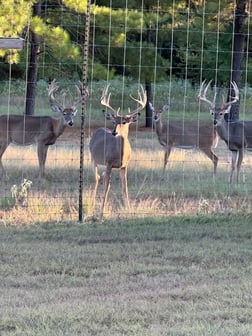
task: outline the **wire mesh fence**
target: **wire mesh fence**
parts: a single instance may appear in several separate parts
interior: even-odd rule
[[[82,131],[84,135],[82,208],[85,221],[99,219],[101,205],[103,201],[103,178],[106,174],[105,166],[99,168],[100,179],[95,204],[93,197],[95,179],[89,147],[90,140],[96,128],[103,127],[113,130],[114,124],[105,118],[102,110],[111,111],[125,117],[139,105],[131,97],[137,97],[140,83],[147,91],[147,103],[136,121],[130,125],[128,138],[132,151],[127,173],[129,206],[125,205],[119,169],[113,167],[107,201],[103,213],[105,218],[114,219],[185,214],[251,212],[251,156],[247,150],[241,167],[239,183],[229,183],[232,154],[221,138],[213,151],[218,158],[217,171],[214,175],[214,165],[210,158],[205,155],[200,144],[206,137],[206,133],[198,131],[203,123],[214,132],[209,107],[197,99],[202,79],[213,80],[207,94],[212,102],[217,91],[220,106],[223,95],[226,99],[234,63],[235,27],[235,11],[238,5],[234,2],[227,8],[227,2],[216,2],[212,7],[204,2],[200,5],[180,1],[152,2],[151,10],[142,5],[136,10],[128,6],[120,7],[112,3],[105,8],[99,1],[91,6],[91,20],[89,42],[88,79],[88,95],[85,108],[85,125],[81,119],[81,104],[72,127],[66,127],[55,143],[51,145],[48,128],[48,153],[45,165],[45,178],[39,178],[39,166],[36,142],[19,147],[13,141],[4,152],[2,159],[4,169],[1,173],[0,219],[5,224],[70,220],[78,220],[80,192],[80,142]],[[35,116],[52,116],[47,88],[54,77],[59,84],[61,97],[68,103],[67,99],[74,99],[75,87],[82,78],[82,51],[85,11],[72,10],[67,3],[64,8],[48,2],[44,9],[49,21],[55,6],[55,25],[63,25],[70,39],[57,44],[59,54],[49,57],[48,50],[54,47],[55,42],[46,41],[46,36],[40,37],[44,44],[45,54],[40,58],[36,94]],[[27,40],[19,62],[15,65],[3,58],[0,65],[6,78],[0,82],[0,113],[7,116],[24,114],[27,91],[25,74],[29,65],[29,56],[31,41]],[[248,15],[242,29],[247,38],[243,42],[241,69],[235,70],[242,73],[239,84],[239,109],[240,119],[252,119],[251,113],[252,95],[250,85],[250,16]],[[172,124],[174,128],[159,129],[149,102],[160,112],[159,120],[164,125]],[[103,90],[109,82],[110,109],[100,103]],[[79,47],[78,56],[66,55],[66,45]],[[3,135],[6,131],[0,119],[1,150],[3,151],[6,142]],[[164,156],[170,146],[172,150],[164,170]],[[15,122],[11,121],[8,128],[15,133]],[[110,146],[106,141],[102,149],[105,154]],[[250,4],[246,3],[246,11],[250,14]],[[25,132],[35,132],[32,125]],[[169,105],[168,109],[162,110],[163,105]],[[16,75],[22,69],[23,75]]]

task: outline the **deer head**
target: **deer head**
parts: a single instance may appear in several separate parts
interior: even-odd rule
[[[211,83],[211,81],[206,85],[204,80],[201,85],[198,97],[200,100],[206,102],[210,107],[210,111],[214,125],[217,126],[221,124],[224,119],[224,115],[230,112],[231,106],[235,103],[239,101],[239,90],[237,85],[233,80],[231,83],[231,87],[232,85],[235,95],[235,97],[231,97],[230,101],[225,103],[223,102],[221,106],[222,107],[217,107],[216,104],[216,94],[215,94],[213,102],[206,98],[207,91]]]
[[[111,93],[109,92],[109,88],[110,84],[108,84],[104,89],[102,93],[101,100],[101,104],[111,110],[112,112],[113,113],[103,110],[104,115],[107,120],[112,120],[114,124],[114,127],[112,133],[113,135],[117,135],[117,133],[120,133],[118,129],[123,128],[124,125],[132,123],[137,121],[139,114],[140,116],[140,111],[145,107],[147,100],[147,95],[142,85],[140,86],[140,90],[138,90],[138,98],[135,98],[131,96],[130,95],[131,99],[132,99],[138,103],[138,105],[136,109],[123,116],[119,114],[120,108],[120,106],[117,110],[112,107],[111,108],[110,101]]]
[[[161,113],[167,111],[169,108],[169,104],[164,104],[162,108],[155,109],[155,108],[152,103],[153,102],[149,102],[149,107],[152,112],[153,121],[157,122],[159,121],[161,117]]]
[[[74,99],[72,95],[71,96],[72,99],[71,106],[66,107],[65,104],[66,96],[66,92],[61,93],[61,99],[59,100],[55,97],[55,93],[58,91],[59,87],[55,79],[54,79],[48,87],[48,96],[52,111],[56,113],[60,113],[64,117],[65,121],[68,126],[73,126],[74,122],[73,121],[73,117],[76,115],[77,111],[77,107],[80,102],[81,102],[82,98],[81,90],[79,86],[75,86],[77,90],[77,97]]]

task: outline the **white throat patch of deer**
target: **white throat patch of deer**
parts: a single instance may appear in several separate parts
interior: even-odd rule
[[[2,157],[9,144],[12,143],[23,146],[37,143],[37,151],[39,166],[39,178],[45,178],[45,164],[49,145],[53,145],[59,136],[63,133],[64,129],[68,126],[72,127],[74,123],[73,119],[77,112],[77,106],[81,101],[81,92],[78,87],[78,97],[69,108],[65,106],[65,98],[64,94],[61,100],[55,99],[55,94],[59,87],[54,79],[48,88],[48,96],[51,106],[52,111],[58,113],[59,117],[45,116],[7,115],[0,115],[0,169],[4,170],[2,163]]]
[[[232,158],[231,169],[229,180],[230,184],[232,182],[234,173],[237,167],[236,183],[239,181],[239,175],[241,166],[243,161],[244,149],[252,150],[252,121],[247,121],[237,120],[229,122],[225,118],[225,114],[228,114],[230,112],[231,106],[239,101],[239,88],[235,82],[231,82],[231,88],[234,95],[228,102],[224,103],[219,107],[216,106],[216,93],[213,101],[209,100],[206,96],[208,90],[211,82],[211,80],[207,85],[205,81],[201,84],[198,96],[201,101],[206,102],[209,106],[210,111],[213,123],[221,139],[224,140],[232,154]]]
[[[98,173],[98,166],[101,165],[106,166],[106,170],[104,176],[104,181],[103,185],[104,189],[103,194],[103,198],[100,213],[100,217],[102,217],[104,212],[104,208],[106,204],[110,183],[111,169],[116,168],[120,169],[121,182],[125,205],[129,208],[129,204],[127,180],[127,168],[131,155],[131,147],[128,139],[129,127],[130,124],[137,121],[140,111],[145,107],[147,99],[146,92],[141,85],[138,94],[138,99],[130,96],[138,105],[135,110],[123,116],[119,115],[120,107],[116,110],[110,106],[110,100],[109,85],[107,85],[102,93],[101,100],[101,104],[113,112],[103,111],[104,115],[107,120],[112,120],[114,124],[114,127],[112,131],[105,128],[98,128],[92,135],[89,146],[90,150],[92,163],[94,168],[95,180],[95,184],[93,192],[93,205],[95,209],[95,202],[98,184],[100,177]]]
[[[164,151],[164,160],[163,169],[165,170],[173,147],[184,149],[188,149],[197,148],[203,152],[213,163],[214,167],[214,175],[216,172],[218,161],[218,157],[214,154],[213,149],[217,146],[218,142],[218,136],[216,130],[209,124],[195,124],[184,121],[184,122],[173,121],[163,122],[162,119],[162,112],[167,111],[170,105],[165,105],[161,108],[155,109],[152,103],[149,103],[149,106],[152,111],[154,124],[159,143],[163,147]]]

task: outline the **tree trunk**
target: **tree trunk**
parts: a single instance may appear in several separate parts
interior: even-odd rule
[[[27,75],[26,97],[26,101],[25,114],[28,115],[34,115],[35,107],[36,86],[38,69],[39,59],[40,45],[40,41],[37,35],[32,31],[30,31],[30,54]],[[37,2],[33,7],[33,15],[39,16],[41,13],[41,6],[40,2]]]
[[[152,126],[152,111],[149,106],[148,102],[151,101],[152,101],[152,92],[151,83],[146,82],[145,85],[145,86],[147,97],[146,111],[146,127],[151,128]]]
[[[148,102],[151,101],[152,101],[152,93],[151,82],[147,79],[146,78],[145,85],[147,97],[146,112],[146,127],[151,128],[153,124],[152,121],[152,112],[149,106]],[[149,24],[147,24],[146,39],[148,44],[152,43],[151,42],[151,30]],[[149,6],[147,6],[147,10],[149,13],[150,9]]]
[[[242,68],[244,52],[245,43],[247,36],[247,32],[245,29],[248,14],[247,16],[246,8],[247,0],[236,0],[236,6],[234,22],[234,39],[232,55],[232,64],[231,81],[235,81],[238,87],[240,88],[241,82],[242,72]],[[239,120],[239,111],[240,105],[238,101],[236,104],[233,104],[229,115],[229,120]],[[230,87],[228,94],[228,102],[230,99],[230,97],[234,97],[233,87]]]

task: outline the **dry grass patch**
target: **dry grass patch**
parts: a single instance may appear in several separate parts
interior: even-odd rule
[[[105,218],[109,219],[122,218],[139,218],[151,216],[165,216],[177,214],[189,214],[206,213],[210,214],[223,213],[251,212],[251,202],[252,180],[250,172],[252,165],[251,155],[246,154],[242,169],[241,184],[228,185],[228,178],[230,167],[230,154],[222,144],[215,150],[219,158],[219,162],[216,179],[213,178],[213,166],[211,161],[199,151],[174,149],[171,154],[166,170],[163,172],[163,152],[152,132],[139,132],[137,137],[133,131],[131,135],[132,147],[132,158],[128,170],[128,183],[131,208],[124,208],[121,189],[119,170],[113,169],[107,207],[105,211]],[[0,208],[0,219],[5,225],[14,224],[18,222],[28,223],[52,221],[73,220],[78,219],[79,193],[79,179],[80,175],[79,166],[79,148],[77,140],[68,135],[49,148],[48,156],[46,164],[46,181],[38,182],[38,166],[36,150],[35,146],[22,147],[10,146],[4,155],[3,161],[7,174],[7,179],[2,177],[0,184],[1,191]],[[85,138],[83,200],[83,218],[95,218],[99,212],[102,196],[102,180],[97,193],[97,202],[95,210],[93,207],[92,194],[94,179],[88,148],[88,139]],[[12,185],[19,185],[25,179],[32,181],[32,186],[27,196],[28,201],[25,207],[10,201]],[[100,168],[101,176],[104,168]]]

